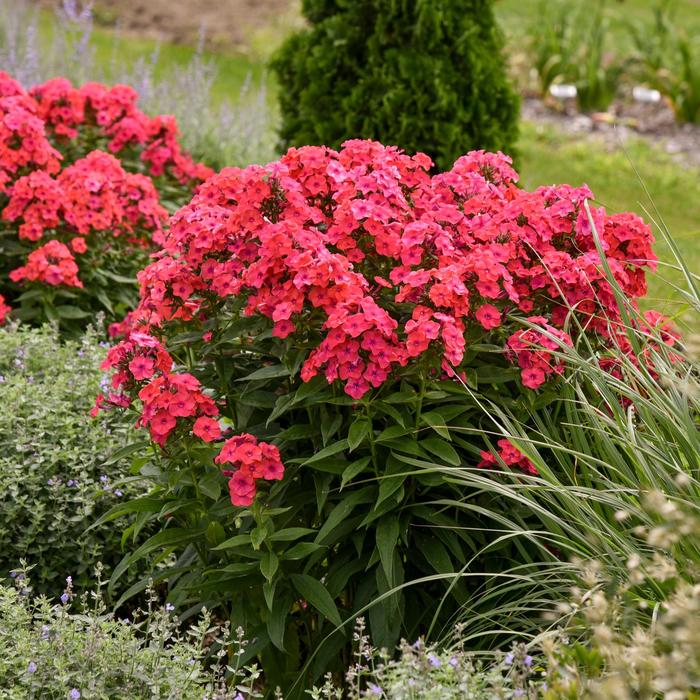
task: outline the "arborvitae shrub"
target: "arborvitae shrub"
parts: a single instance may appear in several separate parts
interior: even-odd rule
[[[473,148],[510,151],[517,134],[518,99],[507,80],[502,52],[502,38],[495,23],[490,0],[303,0],[303,12],[311,27],[289,38],[272,62],[279,79],[282,117],[281,138],[283,147],[318,143],[337,148],[346,139],[358,137],[376,139],[412,152],[421,151],[430,155],[440,169],[448,169],[459,156]]]

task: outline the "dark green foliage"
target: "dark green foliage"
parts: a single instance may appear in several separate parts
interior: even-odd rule
[[[517,134],[518,99],[507,80],[502,53],[502,38],[495,24],[490,0],[304,0],[303,10],[312,27],[289,38],[272,62],[279,79],[282,117],[281,137],[284,147],[319,143],[337,148],[346,138],[370,138],[414,152],[421,151],[430,155],[440,169],[448,169],[457,158],[472,149],[511,151]]]

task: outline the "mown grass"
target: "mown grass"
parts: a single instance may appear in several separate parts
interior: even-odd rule
[[[519,165],[523,185],[528,188],[557,183],[588,184],[598,199],[610,212],[635,211],[649,221],[651,215],[657,220],[657,209],[680,249],[690,272],[700,274],[700,171],[675,163],[670,156],[638,138],[610,149],[600,142],[574,137],[551,128],[523,123],[519,146]],[[673,315],[684,310],[669,283],[682,284],[682,274],[669,266],[674,259],[658,228],[655,232],[657,239],[656,252],[662,262],[658,274],[651,277],[649,295],[645,303]]]

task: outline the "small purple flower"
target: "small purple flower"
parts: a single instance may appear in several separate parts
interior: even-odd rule
[[[55,483],[53,478],[49,478],[47,481],[47,485],[49,486],[53,486],[54,484]]]
[[[66,577],[66,584],[70,586],[71,584],[72,586],[72,578],[70,575]]]
[[[5,378],[4,375],[0,375],[0,383],[1,383],[5,382]]]
[[[50,628],[48,625],[43,625],[42,628],[42,634],[41,636],[43,640],[45,640],[49,638]]]
[[[27,671],[30,675],[35,673],[37,669],[37,665],[34,661],[30,661],[30,662],[28,666]]]
[[[453,656],[449,660],[449,662],[448,662],[451,667],[456,669],[459,665],[459,662],[457,658]]]
[[[170,603],[166,603],[165,608],[166,612],[173,612],[175,609],[174,605],[173,605]]]
[[[532,656],[528,655],[526,657],[525,655],[523,662],[526,667],[529,668],[533,665],[533,660]]]
[[[105,475],[101,475],[100,478],[100,482],[103,484],[107,484],[109,481],[109,477]]]
[[[521,697],[525,695],[524,690],[518,688],[513,691],[513,697]]]
[[[368,687],[371,693],[375,695],[382,695],[382,691],[381,687],[375,684],[371,683],[370,683]]]
[[[427,658],[428,658],[429,663],[435,668],[439,668],[441,666],[441,662],[439,658],[434,653],[430,653]]]
[[[24,596],[28,596],[30,592],[30,589],[26,587],[22,589],[21,588],[20,594]]]
[[[82,349],[78,351],[77,354],[78,357],[83,357],[85,353],[84,352]]]
[[[17,572],[13,571],[10,573],[10,577],[12,578],[16,578],[17,576]]]
[[[67,481],[67,486],[73,488],[73,487],[77,487],[77,481],[71,479]]]
[[[27,382],[29,383],[33,383],[34,382],[34,378],[33,375],[29,375],[27,378]]]
[[[69,696],[70,700],[79,700],[80,697],[81,699],[81,694],[79,690],[75,688],[74,688],[70,690]]]
[[[100,341],[99,344],[99,346],[103,348],[107,348],[110,347],[110,343],[105,341]]]
[[[68,603],[69,599],[69,594],[65,592],[61,595],[60,599],[62,603],[64,605]]]
[[[117,489],[115,489],[113,493],[114,493],[115,496],[119,497],[123,496],[123,492],[121,490]]]
[[[415,686],[416,682],[416,681],[412,678],[408,680],[408,686],[411,687]]]
[[[504,659],[504,664],[509,666],[513,663],[514,657],[513,653],[511,652],[509,653],[508,653]]]

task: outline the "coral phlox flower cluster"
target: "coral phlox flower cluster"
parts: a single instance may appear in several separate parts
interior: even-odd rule
[[[152,323],[214,315],[228,297],[246,296],[245,314],[269,317],[276,337],[305,336],[311,325],[323,335],[301,369],[305,381],[322,372],[329,382],[340,381],[349,395],[357,399],[384,382],[393,371],[426,354],[438,359],[447,372],[461,363],[468,338],[499,330],[508,313],[533,313],[560,333],[571,310],[584,318],[587,329],[605,336],[619,315],[612,290],[605,277],[582,203],[591,196],[587,188],[542,188],[531,194],[514,186],[517,176],[505,155],[474,152],[458,160],[451,171],[430,177],[430,162],[423,154],[412,157],[374,142],[349,141],[339,153],[319,146],[294,149],[273,165],[224,170],[206,182],[192,201],[173,217],[161,257],[141,273],[142,301],[135,318]],[[616,278],[631,298],[645,292],[643,267],[653,264],[651,229],[634,215],[608,216],[601,210],[594,211]],[[538,363],[530,356],[528,385],[534,387],[541,375],[556,372],[556,363],[546,370],[542,353]]]
[[[137,396],[143,406],[137,425],[148,428],[154,442],[164,447],[171,435],[188,432],[207,443],[222,440],[223,433],[218,420],[219,410],[213,399],[205,394],[199,380],[189,373],[173,372],[173,360],[157,339],[145,333],[132,331],[127,339],[110,349],[102,367],[114,370],[112,377],[112,391],[98,396],[92,412],[93,417],[101,410],[111,406],[128,407],[132,401],[132,396]],[[282,478],[284,470],[278,449],[274,446],[257,440],[253,435],[243,434],[227,439],[215,459],[218,464],[231,464],[236,468],[223,470],[223,474],[229,478],[229,490],[232,503],[238,506],[249,506],[255,497],[257,480],[278,480]]]
[[[218,422],[213,418],[220,413],[213,399],[204,393],[199,380],[189,373],[173,373],[173,360],[159,341],[145,333],[133,332],[129,339],[110,349],[102,367],[116,370],[112,377],[112,388],[121,390],[98,396],[93,414],[107,405],[128,406],[132,403],[128,392],[136,394],[142,403],[142,409],[138,424],[149,429],[152,439],[163,447],[169,436],[179,427],[187,426],[197,436],[207,442],[219,439],[222,434]]]
[[[26,265],[17,268],[9,273],[10,279],[15,282],[27,281],[34,282],[38,281],[53,286],[65,286],[82,288],[83,284],[78,277],[79,269],[71,250],[64,244],[56,240],[51,240],[29,254]]]
[[[278,448],[273,445],[259,441],[252,435],[246,433],[227,439],[220,452],[215,458],[215,462],[222,464],[230,463],[235,466],[235,470],[223,470],[223,474],[229,478],[229,490],[231,501],[235,506],[246,506],[252,504],[256,491],[256,480],[263,479],[270,481],[283,479],[284,469]]]
[[[40,246],[30,254],[27,264],[14,271],[12,280],[82,287],[79,276],[72,271],[78,263],[72,255],[85,253],[95,245],[95,234],[101,234],[97,253],[111,249],[115,237],[123,237],[123,245],[145,249],[162,244],[162,225],[167,216],[151,178],[144,174],[127,172],[115,154],[127,157],[132,161],[138,156],[153,176],[166,176],[189,186],[195,186],[213,172],[195,161],[180,146],[176,121],[168,116],[149,117],[137,109],[137,93],[127,85],[109,87],[92,82],[78,88],[63,78],[52,79],[27,91],[7,74],[0,71],[0,207],[2,220],[17,223],[19,239],[35,244],[45,238],[56,239]],[[86,144],[106,147],[111,153],[96,149],[69,163]]]
[[[47,133],[69,140],[76,139],[82,131],[93,130],[97,136],[108,140],[106,147],[112,154],[118,154],[126,149],[135,148],[140,152],[140,158],[148,168],[151,175],[160,176],[167,173],[183,184],[201,182],[214,172],[200,163],[195,163],[179,144],[179,132],[175,119],[168,115],[147,116],[137,108],[138,94],[131,86],[120,84],[110,87],[94,82],[76,88],[67,79],[58,77],[30,89],[29,94],[36,105],[36,113],[46,126]]]
[[[514,467],[527,474],[537,476],[538,472],[530,459],[528,458],[507,439],[500,439],[497,441],[498,451],[497,449],[498,456],[506,466],[513,468]],[[481,450],[482,461],[478,465],[479,468],[484,468],[495,469],[499,468],[500,463],[497,458],[493,453]]]
[[[523,386],[532,389],[538,389],[547,379],[551,375],[562,375],[565,368],[561,357],[557,357],[555,353],[561,353],[563,346],[573,347],[572,339],[563,331],[554,327],[547,323],[545,318],[540,316],[532,316],[527,319],[530,323],[539,325],[537,329],[531,328],[518,331],[508,338],[506,346],[506,353],[509,358],[518,364],[521,369],[521,379]]]
[[[109,232],[112,237],[129,234],[130,242],[146,247],[152,242],[161,242],[162,224],[167,217],[167,211],[159,204],[158,194],[149,178],[140,174],[127,173],[115,157],[100,151],[94,151],[65,169],[55,178],[43,171],[36,171],[19,179],[13,187],[9,202],[2,212],[2,218],[7,221],[22,221],[18,228],[20,238],[37,242],[49,230],[62,226],[73,235],[87,236],[92,233]]]
[[[5,324],[7,315],[11,311],[11,307],[6,303],[4,296],[0,294],[0,325]]]
[[[199,329],[203,320],[223,315],[232,299],[243,304],[243,314],[268,318],[275,337],[313,346],[300,371],[304,382],[320,374],[329,382],[338,382],[348,395],[358,400],[417,361],[450,375],[460,370],[467,345],[489,337],[505,344],[506,356],[520,367],[523,386],[535,390],[564,370],[556,351],[573,342],[564,329],[571,313],[600,345],[613,341],[611,331],[621,320],[615,297],[600,260],[593,231],[582,204],[593,196],[586,187],[545,187],[529,193],[516,186],[517,176],[507,156],[476,151],[460,158],[449,172],[430,176],[431,161],[424,155],[409,156],[374,141],[347,141],[339,152],[322,146],[293,149],[272,165],[225,169],[205,182],[191,201],[172,217],[162,250],[140,276],[141,304],[120,331],[139,326],[165,339],[172,321]],[[625,293],[632,299],[646,293],[645,268],[654,268],[651,229],[633,214],[609,215],[594,207],[592,216],[613,273]],[[527,471],[527,461],[506,449],[504,461]],[[525,329],[511,317],[528,316],[542,331]]]

